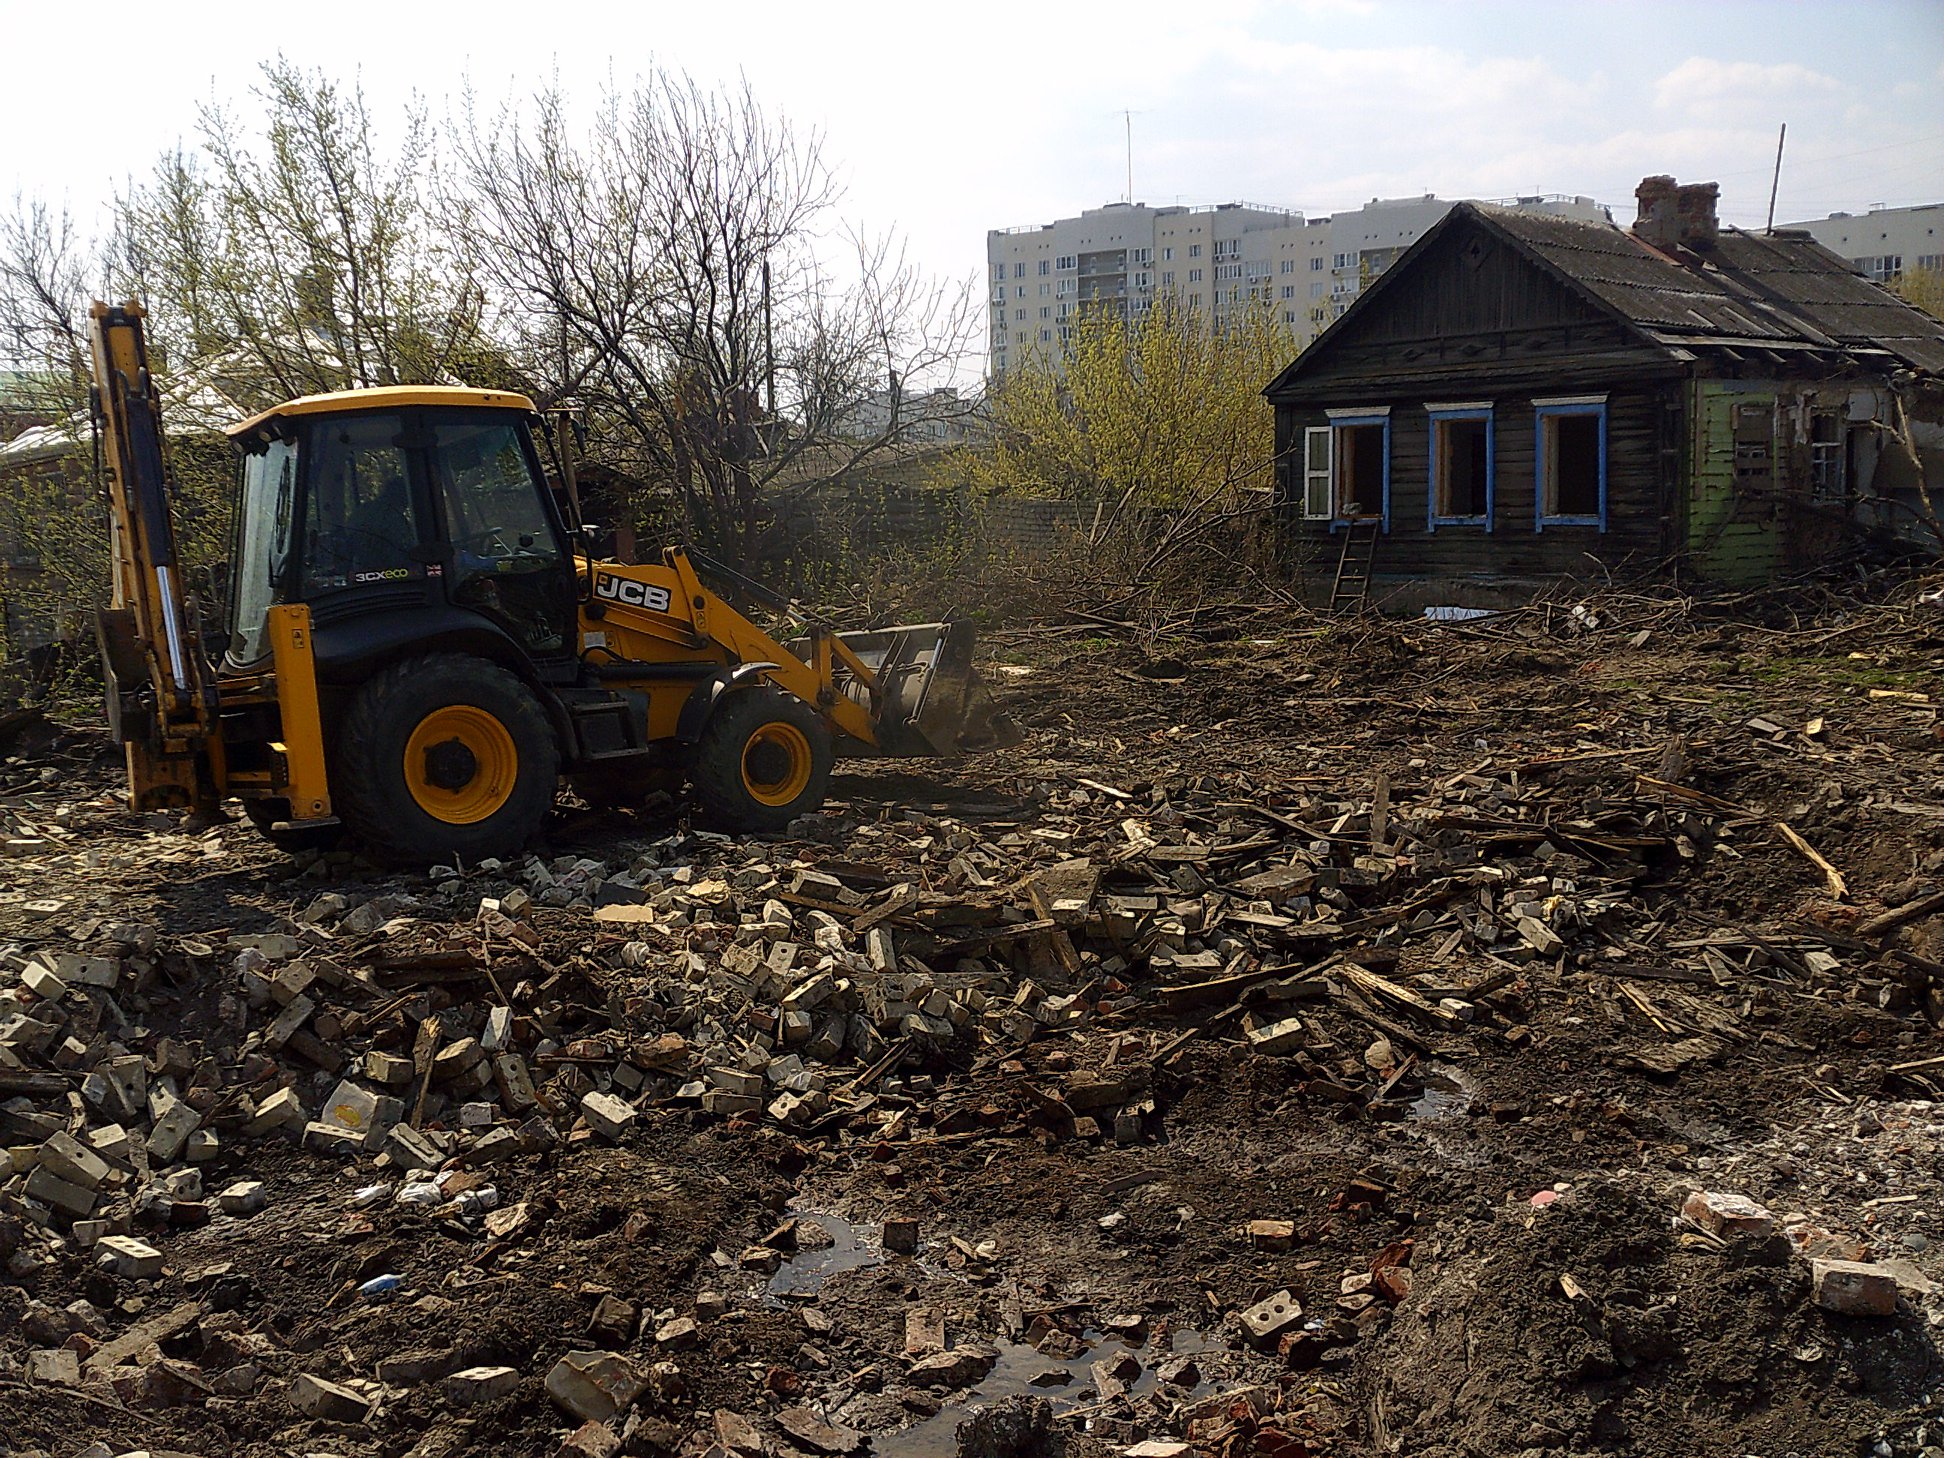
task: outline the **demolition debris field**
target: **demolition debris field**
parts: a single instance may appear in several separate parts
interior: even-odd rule
[[[15,716],[0,773],[0,1434],[12,1452],[528,1454],[1082,1455],[1917,1454],[1944,1444],[1944,1037],[1944,610],[1907,584],[1872,602],[1698,604],[1624,596],[1459,624],[1324,622],[1290,611],[1186,614],[1161,641],[1094,624],[990,634],[987,668],[1026,742],[952,766],[841,765],[828,809],[774,840],[730,840],[688,827],[678,805],[635,816],[563,806],[533,860],[386,878],[348,857],[286,860],[239,823],[201,831],[121,810],[116,759],[98,734]]]

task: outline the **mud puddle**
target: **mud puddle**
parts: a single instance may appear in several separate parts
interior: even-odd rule
[[[1172,1347],[1160,1350],[1149,1343],[1136,1345],[1094,1328],[1082,1333],[1087,1349],[1077,1356],[1061,1357],[1041,1353],[1027,1344],[1002,1341],[995,1344],[1000,1355],[990,1374],[970,1391],[970,1402],[950,1404],[934,1415],[897,1432],[874,1435],[871,1449],[876,1458],[956,1458],[958,1426],[977,1410],[1021,1396],[1043,1397],[1059,1414],[1097,1404],[1100,1398],[1090,1373],[1092,1363],[1111,1359],[1124,1350],[1132,1353],[1143,1363],[1140,1373],[1125,1385],[1130,1398],[1150,1395],[1159,1384],[1157,1368],[1174,1359],[1211,1350],[1204,1335],[1183,1329],[1171,1333]],[[1214,1382],[1198,1363],[1197,1382],[1189,1392],[1194,1399],[1213,1392]]]
[[[1461,1116],[1468,1112],[1479,1097],[1479,1089],[1475,1081],[1461,1069],[1447,1063],[1433,1062],[1425,1072],[1423,1093],[1410,1105],[1409,1118],[1416,1120],[1433,1120]]]
[[[813,1296],[818,1293],[832,1276],[849,1271],[879,1266],[885,1261],[880,1224],[850,1221],[838,1216],[818,1211],[793,1209],[790,1213],[800,1222],[800,1227],[818,1226],[829,1235],[831,1243],[827,1246],[800,1248],[787,1258],[768,1282],[767,1292],[773,1298]]]

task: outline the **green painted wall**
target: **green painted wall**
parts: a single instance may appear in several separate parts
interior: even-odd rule
[[[1692,564],[1701,576],[1730,585],[1756,586],[1778,574],[1784,563],[1784,542],[1773,499],[1751,499],[1737,488],[1735,422],[1737,406],[1766,407],[1769,415],[1771,470],[1781,470],[1773,445],[1774,386],[1765,382],[1695,381],[1690,385],[1687,544]]]

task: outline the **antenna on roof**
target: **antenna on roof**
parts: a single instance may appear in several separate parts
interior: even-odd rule
[[[1782,123],[1778,137],[1778,144],[1765,234],[1772,236],[1774,229],[1774,219],[1777,193],[1779,189],[1779,176],[1782,163],[1783,147],[1786,136],[1786,123]]]
[[[1124,115],[1126,142],[1126,160],[1127,164],[1125,201],[1131,204],[1133,200],[1132,169],[1131,110],[1125,110]]]

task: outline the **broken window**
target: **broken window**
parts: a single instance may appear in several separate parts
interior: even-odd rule
[[[1493,494],[1492,413],[1490,405],[1471,406],[1431,406],[1430,524],[1433,529],[1442,524],[1483,524],[1489,527]]]
[[[1539,483],[1539,508],[1536,525],[1594,525],[1606,529],[1606,407],[1604,397],[1584,399],[1535,402],[1538,439]]]
[[[1811,420],[1811,436],[1810,449],[1812,490],[1818,498],[1840,500],[1845,496],[1847,487],[1846,456],[1843,419],[1839,411],[1814,411]]]
[[[1337,518],[1343,521],[1385,516],[1387,489],[1388,421],[1340,423],[1334,426],[1333,452],[1335,459],[1334,480]]]
[[[1304,437],[1304,479],[1303,512],[1305,519],[1342,521],[1387,517],[1389,427],[1387,409],[1382,413],[1333,412],[1331,425],[1305,428]]]

